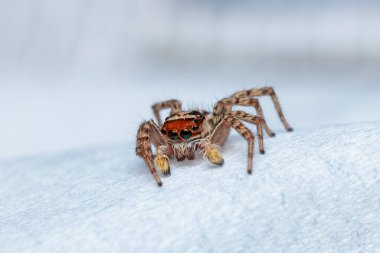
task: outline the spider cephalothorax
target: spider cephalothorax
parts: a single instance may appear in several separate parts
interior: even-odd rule
[[[250,175],[252,172],[252,167],[254,151],[254,134],[241,122],[243,121],[256,125],[260,153],[264,154],[263,135],[263,127],[269,136],[274,136],[274,134],[267,125],[264,119],[262,110],[258,100],[253,97],[268,95],[271,97],[281,120],[287,130],[292,131],[283,114],[277,97],[272,87],[264,87],[264,88],[245,90],[237,92],[232,95],[217,102],[213,109],[212,113],[204,111],[191,111],[185,112],[181,110],[181,103],[177,100],[170,100],[152,105],[154,113],[157,118],[158,125],[152,120],[142,123],[138,131],[136,150],[137,155],[143,157],[159,186],[163,185],[154,166],[156,165],[160,172],[165,175],[170,175],[169,159],[174,158],[181,161],[187,158],[191,160],[195,158],[195,151],[200,150],[204,155],[212,164],[222,165],[224,161],[220,151],[220,147],[228,137],[231,128],[233,128],[248,141],[248,165],[247,170]],[[257,117],[242,111],[232,111],[233,105],[246,106],[254,106],[257,112]],[[161,121],[160,113],[160,109],[171,108],[170,116],[166,118],[163,125]],[[156,147],[156,155],[152,154],[151,143]]]
[[[189,112],[182,112],[175,114],[177,115],[170,116],[166,118],[165,122],[161,128],[161,133],[166,137],[169,142],[180,142],[193,139],[200,137],[202,129],[202,124],[205,118],[205,117],[201,112],[195,111]]]

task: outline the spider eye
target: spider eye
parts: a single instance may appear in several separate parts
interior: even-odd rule
[[[184,139],[189,139],[192,135],[191,131],[190,131],[186,129],[185,129],[180,132],[180,136]]]
[[[161,129],[161,133],[164,135],[167,135],[167,131],[163,129]]]
[[[178,140],[179,138],[178,133],[177,132],[172,130],[171,132],[170,130],[168,135],[171,140]]]
[[[198,131],[199,130],[199,126],[193,126],[192,129],[194,131]]]

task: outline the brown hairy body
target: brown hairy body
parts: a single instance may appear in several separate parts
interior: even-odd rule
[[[205,157],[213,164],[222,165],[224,161],[221,153],[220,148],[229,136],[231,128],[234,129],[248,141],[248,158],[247,173],[252,174],[254,150],[254,135],[242,122],[247,122],[256,126],[260,153],[265,154],[263,139],[263,128],[270,137],[275,135],[266,124],[260,104],[256,97],[269,95],[272,99],[279,116],[286,130],[291,131],[293,130],[286,121],[277,97],[272,87],[264,87],[262,88],[245,90],[237,92],[228,97],[217,102],[214,107],[212,113],[200,110],[188,111],[184,112],[181,108],[181,102],[177,100],[170,100],[152,105],[152,109],[157,119],[157,124],[152,120],[142,123],[139,128],[137,136],[136,151],[136,155],[141,156],[145,161],[156,181],[159,186],[162,186],[162,182],[156,170],[156,166],[161,173],[165,175],[170,175],[170,170],[169,159],[175,158],[179,161],[186,159],[194,159],[196,150],[203,152]],[[257,116],[252,115],[241,111],[232,111],[233,105],[246,106],[251,106],[255,108],[257,112]],[[170,108],[170,116],[166,118],[163,125],[160,114],[160,110]],[[154,155],[151,148],[152,144],[156,147],[156,154]]]

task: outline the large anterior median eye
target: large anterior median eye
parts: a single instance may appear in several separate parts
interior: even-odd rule
[[[190,138],[192,134],[191,131],[190,131],[186,129],[185,129],[180,132],[180,136],[184,139],[188,139]]]
[[[178,140],[179,138],[178,133],[177,132],[172,130],[171,132],[170,130],[168,135],[171,140]]]

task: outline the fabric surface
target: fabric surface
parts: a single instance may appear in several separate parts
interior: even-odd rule
[[[240,252],[380,252],[380,122],[365,122],[343,125],[297,129],[292,134],[279,130],[274,138],[265,137],[266,155],[260,155],[256,150],[252,176],[246,174],[247,144],[240,136],[233,134],[222,149],[225,160],[224,167],[217,167],[202,159],[201,154],[195,161],[171,162],[172,176],[163,178],[163,187],[158,188],[143,161],[134,155],[134,139],[126,144],[118,144],[52,155],[5,161],[0,163],[0,252]]]

